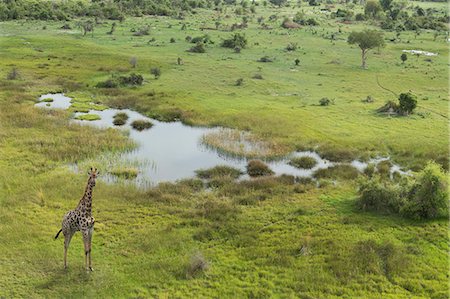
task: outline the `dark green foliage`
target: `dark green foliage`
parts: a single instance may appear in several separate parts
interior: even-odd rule
[[[108,79],[105,81],[97,83],[96,87],[101,88],[116,88],[118,87],[118,83],[114,80],[112,79]]]
[[[236,80],[235,85],[238,86],[242,86],[244,82],[244,79],[242,78],[240,78]]]
[[[204,44],[205,43],[200,42],[195,45],[196,46],[191,47],[188,51],[194,53],[205,53],[206,51]]]
[[[238,47],[238,48],[242,49],[246,47],[248,42],[247,39],[244,34],[236,33],[231,38],[223,40],[222,44],[220,45],[223,47],[230,48],[234,48]]]
[[[364,11],[365,15],[371,18],[375,18],[382,10],[381,6],[378,1],[373,0],[369,0],[366,4],[364,8]]]
[[[201,36],[195,37],[190,40],[191,43],[196,43],[194,44],[202,43],[206,44],[209,43],[213,43],[209,35],[203,35]]]
[[[247,173],[252,177],[271,175],[274,173],[263,161],[259,160],[252,160],[248,162],[247,167]]]
[[[358,45],[362,52],[362,63],[361,67],[366,69],[366,55],[369,50],[373,48],[385,46],[384,45],[383,33],[375,30],[363,30],[365,31],[358,32],[352,31],[347,40],[349,44],[354,44]]]
[[[294,60],[295,65],[298,66],[300,64],[300,60],[298,58]]]
[[[361,181],[358,192],[359,192],[359,197],[357,204],[359,208],[365,211],[373,211],[387,213],[399,213],[404,203],[402,197],[404,191],[402,190],[401,186],[392,184],[390,181],[382,181],[378,176],[371,179]]]
[[[331,105],[329,104],[333,102],[328,98],[326,97],[322,98],[319,101],[319,105],[322,106],[326,106]]]
[[[310,169],[314,167],[317,163],[316,159],[313,158],[308,156],[303,156],[305,157],[296,157],[292,158],[289,162],[289,164],[297,168],[306,169]]]
[[[133,128],[139,131],[143,131],[143,130],[151,128],[154,125],[150,122],[145,120],[136,120],[132,122],[131,125]]]
[[[358,21],[365,21],[366,19],[365,15],[361,13],[359,13],[355,15],[355,20]]]
[[[447,215],[449,204],[448,200],[447,177],[440,166],[433,162],[429,162],[423,170],[418,175],[416,179],[409,180],[404,178],[400,178],[400,183],[395,183],[388,180],[382,180],[378,175],[371,179],[361,181],[359,187],[359,198],[357,202],[358,206],[363,210],[392,213],[399,213],[407,217],[418,219],[429,219]]]
[[[149,35],[150,33],[150,27],[148,26],[143,26],[133,33],[134,36],[142,36]]]
[[[273,59],[268,56],[264,56],[262,57],[257,61],[260,62],[273,62]]]
[[[180,0],[168,1],[160,1],[154,0],[138,1],[120,0],[110,1],[106,0],[86,1],[77,1],[73,0],[63,1],[43,1],[21,0],[15,0],[13,1],[2,1],[0,8],[0,21],[20,19],[45,20],[58,20],[65,21],[79,17],[92,17],[123,21],[126,15],[136,16],[143,15],[170,15],[180,10],[186,11],[190,11],[194,8],[200,6],[206,7],[209,0],[187,1]]]
[[[359,171],[354,167],[350,165],[343,164],[339,164],[328,168],[322,169],[317,170],[314,174],[314,177],[321,179],[354,179],[358,177],[359,173]]]
[[[413,112],[417,105],[417,100],[416,96],[408,92],[409,93],[401,93],[399,97],[399,111],[402,113],[407,115]]]
[[[113,124],[116,125],[124,125],[128,119],[129,117],[126,113],[122,112],[118,112],[120,113],[115,114],[113,118]]]
[[[197,170],[195,171],[198,177],[204,179],[208,179],[220,177],[227,177],[235,179],[242,175],[242,172],[238,169],[228,166],[224,165],[220,165],[209,169],[203,169]]]
[[[270,3],[279,7],[284,6],[287,2],[287,0],[269,0]]]
[[[133,73],[128,76],[120,76],[119,79],[119,83],[123,85],[142,85],[143,81],[143,79],[142,75],[141,75]]]
[[[448,178],[439,165],[433,162],[429,162],[423,170],[419,174],[409,193],[409,199],[402,211],[407,216],[417,219],[425,219],[448,215],[449,202],[448,193]]]

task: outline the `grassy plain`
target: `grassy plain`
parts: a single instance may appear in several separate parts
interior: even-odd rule
[[[265,9],[257,7],[257,16],[280,15],[272,30],[258,30],[255,15],[245,33],[250,45],[239,54],[218,45],[233,33],[220,30],[199,30],[201,26],[214,27],[215,13],[201,10],[185,20],[157,17],[131,18],[119,24],[114,35],[107,35],[112,22],[97,25],[93,36],[82,36],[72,21],[73,30],[60,30],[62,22],[21,21],[0,23],[0,249],[0,297],[198,297],[403,298],[448,298],[448,220],[413,221],[390,215],[363,213],[355,208],[356,184],[346,180],[320,188],[291,182],[288,178],[266,178],[244,182],[220,181],[212,191],[204,189],[202,182],[195,179],[163,184],[144,192],[126,184],[108,185],[100,181],[95,189],[93,206],[96,223],[93,245],[93,273],[85,273],[81,236],[75,235],[69,251],[69,270],[62,270],[63,241],[52,241],[65,212],[75,207],[84,188],[85,175],[72,173],[66,165],[91,158],[106,151],[123,151],[134,146],[116,130],[99,130],[69,123],[69,113],[35,109],[32,105],[40,94],[62,90],[84,103],[88,97],[97,104],[135,108],[151,116],[170,119],[178,116],[190,124],[218,125],[247,130],[289,149],[318,147],[322,153],[342,157],[367,156],[379,153],[389,154],[403,165],[418,168],[431,158],[445,163],[448,156],[448,64],[448,46],[442,36],[435,42],[432,32],[423,32],[416,39],[411,32],[401,33],[401,42],[387,44],[386,48],[370,53],[367,70],[360,70],[359,50],[346,44],[347,33],[371,24],[337,24],[335,20],[322,18],[316,35],[308,28],[292,31],[278,28],[283,15],[295,13],[290,9]],[[378,87],[377,77],[382,85],[398,93],[410,90],[419,96],[418,114],[405,118],[379,116],[373,111],[394,95]],[[141,87],[101,90],[93,86],[115,74],[142,73],[146,83]],[[187,35],[194,37],[208,33],[216,44],[207,46],[207,54],[186,53],[192,45],[184,40]],[[417,49],[440,53],[430,61],[410,56],[404,65],[399,61],[402,49]],[[134,37],[129,29],[151,25],[150,36]],[[21,80],[5,80],[6,75],[14,65],[20,71]],[[193,258],[200,256],[209,266],[193,272]],[[320,107],[318,102],[321,97],[335,98],[335,105]],[[300,48],[293,53],[283,50],[289,42],[297,42]],[[157,81],[150,73],[150,67],[161,67],[162,75]],[[221,26],[237,22],[229,7],[230,18],[222,17]],[[321,36],[337,32],[340,26],[342,31],[334,42]],[[273,63],[261,63],[256,60],[265,55],[275,58]],[[137,67],[132,70],[129,59],[137,56]],[[362,103],[369,94],[376,99],[374,103]],[[244,78],[243,86],[234,86],[238,78]],[[294,67],[295,58],[300,58],[300,66]],[[255,74],[261,74],[263,79],[251,79]],[[176,65],[179,56],[185,64]],[[179,30],[184,22],[188,30]]]

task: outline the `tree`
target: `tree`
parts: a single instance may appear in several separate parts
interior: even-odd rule
[[[391,10],[392,6],[392,4],[393,0],[380,0],[381,7],[382,7],[384,11],[386,11]]]
[[[155,79],[158,79],[161,75],[161,71],[159,67],[155,67],[150,69],[152,70],[150,71],[153,76],[154,74]]]
[[[287,2],[287,0],[270,0],[268,1],[274,5],[277,5],[279,7],[284,6]]]
[[[400,57],[402,61],[403,64],[407,59],[407,55],[408,54],[404,53],[403,54],[402,53]]]
[[[381,5],[377,1],[373,0],[371,0],[366,3],[364,10],[365,15],[370,17],[375,18],[382,9]]]
[[[407,115],[413,112],[417,105],[417,101],[416,96],[408,92],[409,93],[401,93],[399,97],[399,111]]]
[[[384,46],[383,33],[375,30],[365,30],[361,32],[351,32],[348,38],[348,44],[357,44],[361,50],[362,63],[361,66],[364,70],[366,68],[366,64],[367,54],[369,50],[375,48]]]
[[[248,42],[244,34],[236,33],[230,38],[223,41],[221,46],[223,47],[230,48],[234,48],[238,47],[242,49],[243,48],[245,48]]]

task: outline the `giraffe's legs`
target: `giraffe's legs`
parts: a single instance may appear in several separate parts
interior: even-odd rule
[[[85,265],[86,271],[93,271],[91,261],[91,246],[92,232],[88,229],[84,231],[83,232],[83,240],[85,252]]]
[[[93,271],[91,258],[92,246],[92,240],[93,228],[91,228],[90,230],[89,228],[88,241],[88,245],[89,257],[88,255],[89,268],[92,272]]]
[[[64,268],[67,269],[67,253],[71,239],[73,235],[74,234],[69,233],[66,235],[64,235],[65,239],[64,240]]]

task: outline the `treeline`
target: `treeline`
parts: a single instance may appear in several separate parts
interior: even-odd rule
[[[23,19],[44,20],[68,20],[78,17],[93,17],[116,20],[123,20],[127,15],[131,16],[154,15],[175,15],[181,12],[189,11],[195,8],[212,7],[215,1],[210,0],[116,0],[112,1],[108,0],[103,0],[81,1],[77,0],[55,1],[23,0],[0,0],[0,21]]]

